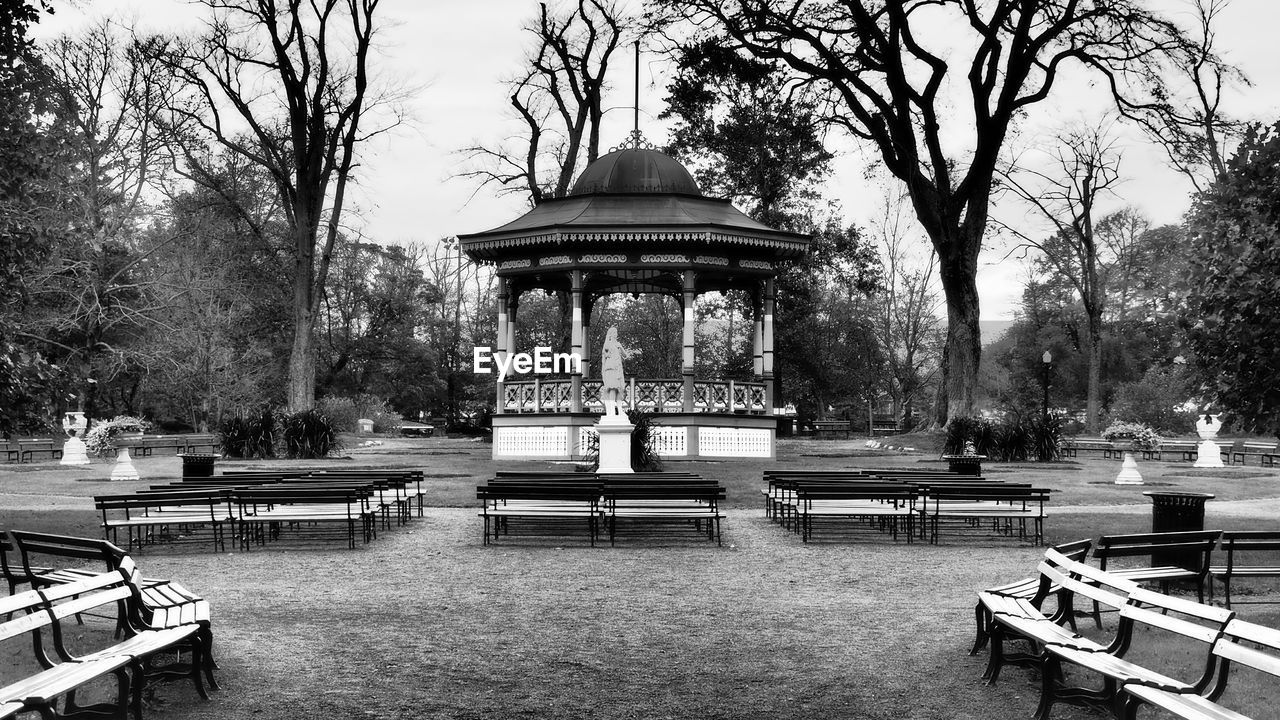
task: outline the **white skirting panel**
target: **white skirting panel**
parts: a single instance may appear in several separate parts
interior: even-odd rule
[[[547,457],[566,458],[569,454],[569,428],[564,426],[519,426],[515,427],[494,427],[493,458],[512,457]]]
[[[688,429],[684,427],[651,426],[652,446],[659,457],[688,456]]]
[[[661,457],[681,457],[688,454],[688,430],[684,427],[667,427],[651,425],[651,439],[656,453]],[[585,451],[595,439],[596,431],[590,427],[580,427],[579,432],[579,446]]]
[[[724,427],[699,427],[698,432],[698,455],[713,457],[773,457],[773,441],[772,434],[768,429]]]

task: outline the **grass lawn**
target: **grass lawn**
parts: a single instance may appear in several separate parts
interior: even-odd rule
[[[589,548],[583,538],[523,537],[482,546],[473,489],[495,470],[488,447],[460,439],[394,440],[321,465],[424,468],[434,499],[425,517],[352,552],[340,544],[277,544],[248,552],[212,553],[200,546],[149,549],[136,555],[146,575],[175,578],[213,603],[221,691],[204,703],[182,682],[162,687],[149,717],[219,718],[367,717],[372,718],[1025,718],[1034,710],[1039,686],[1029,671],[1010,667],[995,688],[978,682],[986,656],[969,657],[976,590],[1032,574],[1042,550],[995,537],[945,537],[942,545],[896,543],[879,534],[805,545],[763,517],[759,477],[763,468],[938,467],[923,454],[874,454],[861,449],[861,441],[784,440],[777,461],[678,462],[669,466],[722,480],[729,490],[723,548],[685,537],[622,538],[616,547]],[[1053,487],[1056,510],[1046,526],[1050,541],[1150,529],[1150,510],[1143,489],[1202,491],[1231,502],[1209,504],[1209,527],[1275,527],[1280,472],[1251,468],[1192,474],[1187,463],[1141,463],[1150,487],[1115,487],[1116,461],[1083,459],[1051,466],[988,466],[989,475]],[[107,484],[109,465],[69,470],[50,464],[0,466],[0,526],[93,535],[99,532],[89,496],[161,483],[181,474],[177,459],[159,457],[136,460],[143,482]],[[1279,718],[1277,689],[1243,681],[1232,690],[1255,718]],[[28,666],[30,647],[11,641],[0,646],[0,680],[8,683]],[[1240,605],[1240,615],[1280,628],[1280,604]],[[1280,600],[1274,587],[1257,586],[1246,599]],[[1059,707],[1054,718],[1099,717],[1077,708]],[[284,462],[223,462],[218,467],[283,466]],[[1269,520],[1246,516],[1252,506],[1272,510]],[[83,635],[107,631],[100,621],[88,620]],[[542,463],[503,463],[502,468],[545,467]]]

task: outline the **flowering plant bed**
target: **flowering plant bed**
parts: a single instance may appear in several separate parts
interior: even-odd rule
[[[1101,433],[1102,438],[1117,444],[1129,451],[1157,450],[1161,443],[1161,438],[1153,429],[1146,425],[1138,423],[1115,422],[1108,427]]]
[[[114,440],[122,435],[144,433],[151,428],[151,423],[138,417],[128,416],[118,416],[108,421],[97,423],[85,436],[86,449],[88,453],[100,456],[104,455],[118,448]]]

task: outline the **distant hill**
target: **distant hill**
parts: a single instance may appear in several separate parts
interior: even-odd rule
[[[1015,322],[1011,320],[980,320],[980,330],[982,341],[984,347],[998,340],[1011,325]]]

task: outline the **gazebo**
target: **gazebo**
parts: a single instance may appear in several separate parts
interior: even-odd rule
[[[657,293],[674,297],[683,309],[683,342],[681,378],[627,379],[626,406],[652,413],[659,454],[665,457],[774,457],[777,425],[773,406],[773,335],[774,285],[778,263],[803,257],[810,243],[807,235],[771,229],[740,212],[727,200],[703,196],[691,174],[676,160],[647,146],[636,132],[628,144],[597,159],[585,169],[566,197],[545,200],[523,216],[492,230],[459,236],[462,249],[474,262],[493,264],[499,283],[495,355],[529,351],[515,346],[521,295],[532,290],[567,293],[571,301],[571,351],[583,359],[578,371],[559,379],[536,376],[498,382],[493,427],[493,459],[581,459],[601,410],[599,373],[591,374],[591,352],[585,342],[595,300],[613,293]],[[747,290],[753,304],[753,378],[740,380],[695,377],[695,302],[701,292]]]

